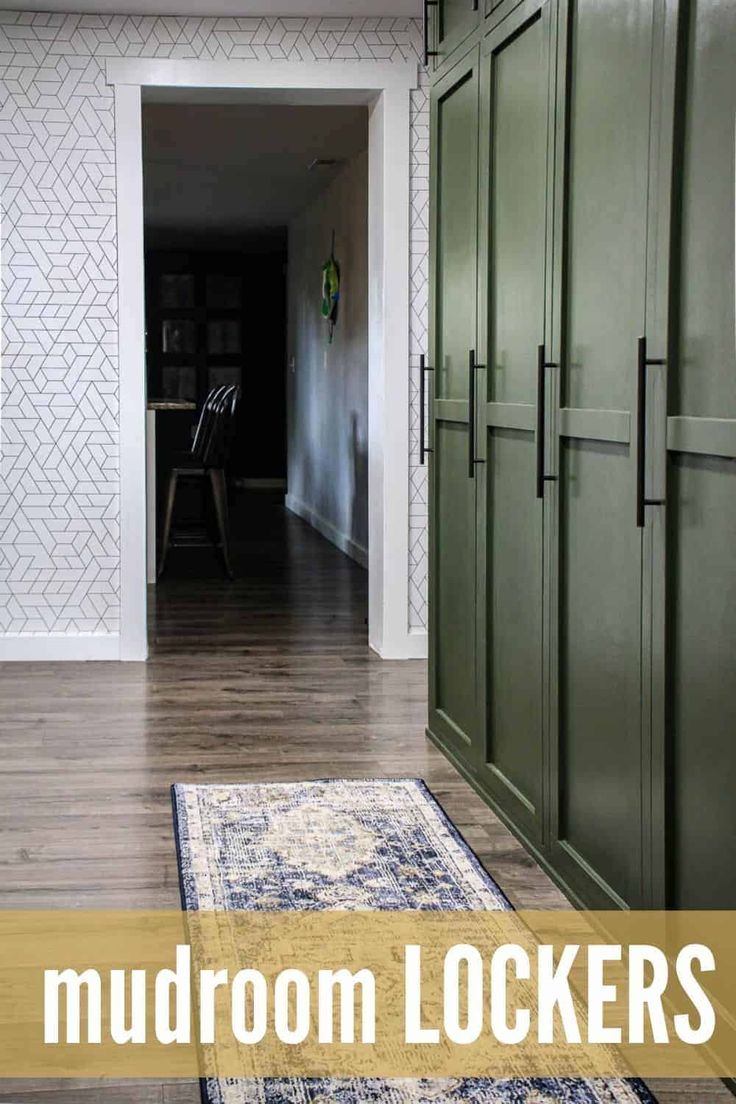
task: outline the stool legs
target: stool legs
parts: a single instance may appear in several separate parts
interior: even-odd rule
[[[209,468],[207,472],[211,488],[216,521],[225,569],[229,579],[234,578],[229,551],[229,523],[226,479],[223,468]],[[163,574],[170,545],[172,520],[174,511],[179,472],[176,468],[171,470],[167,486],[161,546],[158,567],[158,578]]]
[[[229,549],[229,527],[227,493],[225,474],[223,468],[209,468],[209,474],[224,564],[228,577],[232,580],[234,576],[230,562]]]
[[[160,578],[163,572],[169,547],[172,520],[177,487],[178,479],[178,472],[174,468],[170,473],[167,487],[164,520],[161,546],[158,569],[158,577]]]

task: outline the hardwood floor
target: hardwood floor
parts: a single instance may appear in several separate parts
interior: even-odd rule
[[[151,593],[151,658],[147,664],[5,664],[0,670],[0,908],[177,908],[178,893],[169,796],[173,781],[214,782],[398,775],[422,775],[514,905],[538,908],[566,907],[564,896],[426,738],[426,664],[383,662],[367,648],[367,577],[365,572],[269,497],[241,497],[236,518],[242,537],[235,550],[236,583],[228,583],[207,551],[172,551],[168,576]],[[0,1101],[29,1104],[197,1104],[195,1084],[0,1081]],[[657,1082],[654,1087],[661,1104],[709,1104],[733,1099],[719,1083]]]

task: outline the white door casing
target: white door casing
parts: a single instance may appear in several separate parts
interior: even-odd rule
[[[114,85],[119,291],[121,595],[120,659],[143,660],[147,654],[146,584],[146,490],[142,114],[142,88],[263,90],[289,102],[365,102],[369,104],[369,617],[369,644],[382,658],[423,658],[426,654],[426,633],[409,629],[409,379],[410,247],[410,94],[417,84],[417,64],[371,62],[216,61],[114,58],[107,61],[108,82]]]

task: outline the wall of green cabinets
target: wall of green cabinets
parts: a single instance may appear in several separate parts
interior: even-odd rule
[[[736,907],[736,401],[735,250],[736,2],[730,0],[440,0],[428,6],[432,117],[431,339],[428,355],[431,528],[430,735],[579,903],[594,907]]]

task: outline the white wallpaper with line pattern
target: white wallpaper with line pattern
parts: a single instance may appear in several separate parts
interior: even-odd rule
[[[420,58],[421,25],[408,18],[194,18],[70,15],[0,11],[0,201],[2,205],[2,451],[0,463],[0,633],[43,634],[118,633],[120,613],[119,570],[117,290],[113,92],[105,82],[105,59],[114,56],[304,60],[383,60]],[[425,84],[413,95],[411,223],[411,421],[409,617],[412,628],[425,627],[426,513],[425,471],[418,467],[417,363],[426,342],[428,157],[427,93]]]

